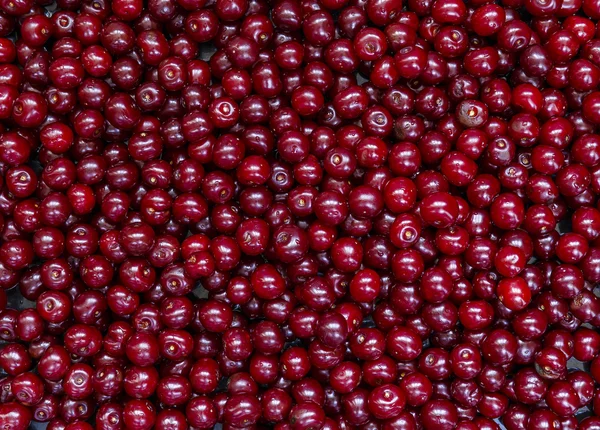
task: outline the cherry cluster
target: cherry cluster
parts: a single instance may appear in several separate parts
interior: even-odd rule
[[[600,430],[600,415],[600,215],[600,2],[596,0],[52,0],[0,0],[0,341],[0,429],[25,430],[34,422],[47,423],[47,430],[166,430],[203,429],[346,430]]]

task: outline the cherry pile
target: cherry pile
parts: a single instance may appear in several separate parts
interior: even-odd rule
[[[600,299],[595,290],[600,281],[600,8],[599,0],[301,0],[0,0],[0,341],[0,430],[26,430],[35,420],[51,430],[126,429],[425,430],[600,430]],[[26,306],[10,306],[22,297]]]

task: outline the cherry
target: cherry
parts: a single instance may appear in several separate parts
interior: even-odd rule
[[[599,152],[600,10],[592,0],[507,0],[499,4],[480,1],[386,0],[348,1],[176,0],[59,1],[53,6],[29,0],[0,0],[0,290],[0,367],[6,374],[0,385],[0,427],[26,429],[33,418],[53,429],[90,429],[92,415],[98,428],[156,429],[270,427],[278,429],[354,428],[495,429],[501,421],[507,429],[597,428],[595,415],[577,422],[580,407],[599,413],[593,382],[600,379],[599,301],[592,288],[600,281]]]

